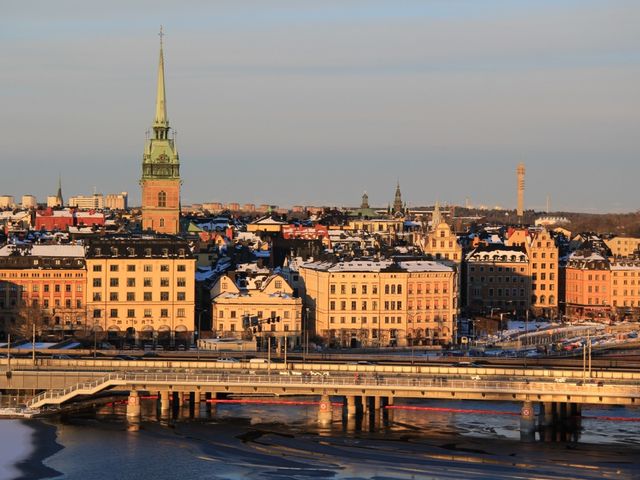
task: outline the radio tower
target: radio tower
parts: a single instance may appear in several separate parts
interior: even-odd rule
[[[517,200],[517,214],[519,223],[522,223],[523,219],[524,211],[524,200],[525,178],[525,167],[524,163],[520,163],[517,168],[517,189],[518,193]]]

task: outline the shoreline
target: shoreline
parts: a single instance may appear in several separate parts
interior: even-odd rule
[[[38,419],[32,419],[30,420],[21,420],[22,424],[27,426],[32,429],[31,451],[27,457],[15,463],[14,466],[21,475],[16,480],[37,480],[56,477],[64,474],[45,465],[44,461],[66,447],[57,442],[57,426]]]

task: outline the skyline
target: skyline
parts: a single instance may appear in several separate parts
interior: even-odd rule
[[[392,201],[397,178],[405,201],[411,206],[440,202],[482,204],[516,208],[516,164],[527,164],[525,208],[543,210],[550,194],[552,210],[612,212],[638,210],[634,181],[640,171],[634,127],[640,119],[640,95],[634,86],[640,78],[640,35],[636,30],[640,7],[629,1],[562,1],[483,2],[416,2],[325,2],[321,7],[282,1],[245,7],[222,1],[213,6],[195,1],[185,7],[159,2],[160,8],[149,12],[150,1],[131,6],[117,2],[96,8],[79,2],[63,2],[68,8],[40,3],[40,19],[21,5],[11,5],[0,22],[1,56],[0,83],[3,106],[1,146],[13,174],[0,184],[0,194],[44,196],[55,192],[60,171],[65,196],[91,193],[94,186],[103,193],[129,191],[132,205],[139,204],[139,178],[145,132],[153,120],[159,24],[164,24],[168,117],[176,130],[184,181],[182,203],[225,202],[325,205],[358,205],[363,191],[367,191],[372,205],[383,206]]]

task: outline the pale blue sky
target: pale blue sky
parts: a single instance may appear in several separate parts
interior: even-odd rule
[[[136,1],[60,1],[3,2],[0,26],[0,146],[4,174],[0,178],[0,194],[35,194],[41,199],[55,191],[58,172],[62,172],[65,196],[77,193],[130,191],[133,205],[139,202],[139,178],[144,135],[153,118],[159,25],[164,24],[168,111],[171,124],[178,132],[178,143],[183,167],[183,202],[230,201],[281,204],[356,204],[366,189],[374,206],[391,202],[398,177],[409,205],[445,202],[513,206],[515,202],[515,167],[521,160],[527,164],[527,207],[543,208],[548,193],[554,209],[593,211],[630,211],[638,209],[640,94],[640,3],[636,0],[372,0]]]

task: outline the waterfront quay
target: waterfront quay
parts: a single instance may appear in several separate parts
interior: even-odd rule
[[[231,397],[270,397],[276,399],[303,396],[311,397],[318,408],[318,423],[325,424],[331,423],[336,405],[343,405],[343,413],[347,418],[390,411],[400,403],[413,400],[468,400],[492,402],[514,402],[520,406],[520,429],[524,439],[540,428],[565,423],[568,418],[579,417],[583,405],[609,405],[640,406],[640,372],[592,369],[587,379],[583,371],[539,368],[434,366],[293,362],[288,363],[179,361],[165,360],[123,361],[103,360],[52,360],[35,368],[26,359],[14,360],[11,371],[3,358],[6,375],[0,376],[0,391],[20,399],[20,405],[38,414],[54,414],[71,405],[109,394],[127,395],[127,419],[134,424],[140,421],[140,399],[149,396],[156,398],[161,417],[168,418],[176,406],[188,405],[197,412],[202,404],[210,405]]]

